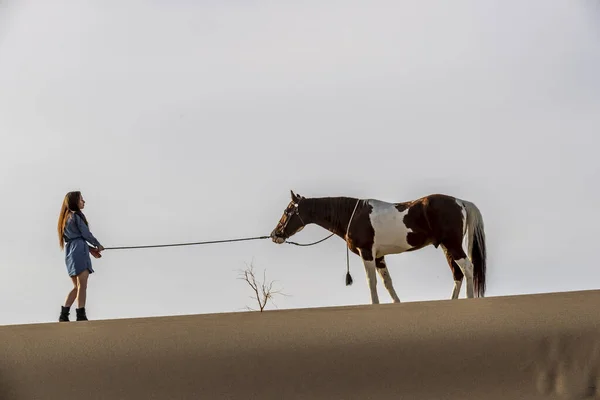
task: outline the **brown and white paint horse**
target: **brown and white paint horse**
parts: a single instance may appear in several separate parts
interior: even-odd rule
[[[467,298],[483,297],[485,293],[486,263],[486,244],[483,219],[479,209],[472,202],[441,194],[432,194],[409,202],[391,203],[375,199],[360,199],[349,197],[334,197],[306,198],[291,191],[291,200],[270,236],[275,243],[281,244],[310,224],[317,224],[345,240],[350,250],[361,257],[364,265],[371,294],[372,305],[378,303],[376,270],[394,302],[401,302],[393,286],[384,256],[417,250],[432,244],[436,247],[441,246],[445,254],[454,278],[454,287],[450,298],[457,299],[465,276]]]

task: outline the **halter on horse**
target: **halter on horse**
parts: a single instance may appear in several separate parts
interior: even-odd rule
[[[415,200],[399,203],[390,203],[375,199],[360,199],[348,197],[334,197],[306,198],[291,191],[291,200],[270,236],[274,243],[281,244],[310,224],[317,224],[345,240],[350,251],[360,256],[364,265],[371,294],[372,305],[379,303],[376,287],[376,271],[380,275],[387,290],[394,302],[401,302],[394,289],[384,256],[418,250],[429,245],[442,246],[454,278],[454,286],[451,298],[457,299],[465,276],[467,298],[483,297],[485,293],[486,261],[486,241],[482,215],[474,203],[443,194],[433,194]],[[466,250],[462,242],[466,238]]]

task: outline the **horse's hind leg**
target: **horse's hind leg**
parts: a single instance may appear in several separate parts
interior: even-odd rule
[[[394,303],[398,303],[401,301],[397,295],[393,286],[392,279],[386,264],[384,257],[375,258],[377,271],[382,279],[385,287],[392,298]]]
[[[472,263],[466,255],[458,259],[454,260],[460,267],[466,279],[466,286],[467,298],[474,298],[474,285],[473,270],[474,268]]]
[[[447,251],[455,263],[459,266],[461,271],[466,279],[466,286],[467,298],[474,298],[473,268],[474,268],[472,263],[467,256],[462,247],[461,241],[458,241],[458,243],[446,243],[445,247]]]
[[[454,287],[452,293],[451,299],[458,299],[464,276],[463,272],[459,266],[454,260],[448,251],[445,246],[441,245],[444,252],[449,265],[453,275],[454,281]]]

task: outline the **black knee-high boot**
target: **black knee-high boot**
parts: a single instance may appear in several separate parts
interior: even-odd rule
[[[69,319],[70,307],[61,306],[61,312],[59,318],[59,322],[67,322],[71,321]]]
[[[89,320],[87,319],[85,307],[81,308],[77,308],[76,311],[76,316],[77,314],[76,320],[79,321],[85,321]]]

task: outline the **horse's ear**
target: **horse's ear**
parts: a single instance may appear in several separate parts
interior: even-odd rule
[[[305,198],[302,195],[296,194],[292,191],[294,190],[290,190],[291,197],[292,201],[296,202],[296,203],[303,199]]]

